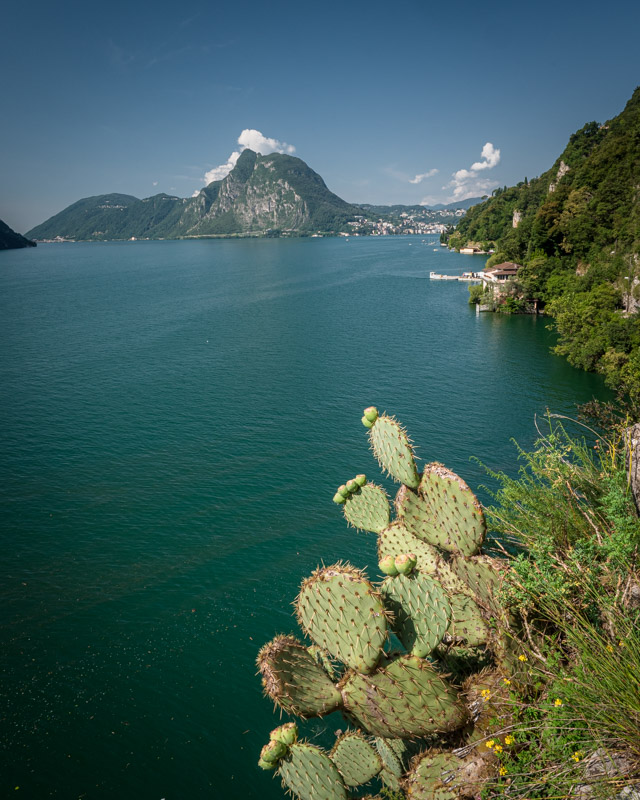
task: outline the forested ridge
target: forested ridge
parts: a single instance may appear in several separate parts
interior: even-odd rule
[[[516,186],[496,189],[488,200],[471,208],[448,239],[449,245],[458,249],[472,242],[496,249],[487,265],[510,261],[522,264],[515,290],[520,301],[535,301],[554,318],[560,338],[555,352],[565,356],[573,366],[602,373],[610,386],[625,396],[636,408],[640,406],[640,162],[640,88],[636,89],[622,113],[602,125],[591,121],[570,137],[567,147],[551,168],[536,179],[525,179]]]

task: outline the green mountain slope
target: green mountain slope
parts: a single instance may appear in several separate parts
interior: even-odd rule
[[[180,198],[162,194],[141,200],[129,195],[112,194],[86,198],[75,203],[29,232],[36,239],[102,240],[140,238],[166,238],[225,235],[259,235],[275,230],[299,234],[315,232],[336,232],[347,229],[347,222],[362,210],[348,204],[329,191],[321,177],[298,158],[280,154],[262,156],[245,149],[230,173],[223,180],[211,183],[192,198]]]
[[[0,219],[0,250],[15,249],[27,247],[36,246],[36,243],[21,235],[12,230],[9,226]]]
[[[449,239],[449,245],[458,248],[472,242],[492,243],[496,251],[489,263],[512,261],[524,265],[518,276],[517,292],[522,299],[537,300],[553,316],[560,336],[556,351],[578,367],[603,373],[611,386],[620,391],[640,407],[640,177],[640,91],[638,87],[622,113],[602,126],[592,121],[572,136],[566,148],[551,168],[538,178],[496,191],[490,199],[470,209]]]

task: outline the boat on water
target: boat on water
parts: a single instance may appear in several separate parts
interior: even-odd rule
[[[433,271],[430,271],[429,276],[431,280],[465,281],[478,283],[481,281],[481,277],[479,273],[470,272],[466,272],[459,276],[457,275],[449,275],[439,274]]]
[[[459,279],[458,276],[450,275],[439,274],[433,271],[429,273],[430,280],[447,280],[456,281]]]

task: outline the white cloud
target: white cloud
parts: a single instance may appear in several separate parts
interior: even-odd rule
[[[487,169],[491,169],[496,166],[500,161],[500,150],[495,148],[492,143],[488,142],[484,145],[481,153],[482,161],[473,163],[470,170],[475,171],[479,171]]]
[[[203,180],[206,186],[213,181],[221,180],[228,175],[235,165],[242,151],[246,149],[250,149],[263,155],[267,155],[274,152],[292,154],[297,150],[294,146],[273,138],[265,137],[260,131],[253,129],[243,129],[237,141],[240,146],[239,150],[233,151],[225,163],[213,168],[205,173]],[[194,196],[199,192],[195,191]]]
[[[158,181],[154,181],[152,184],[153,186],[157,186],[158,185]]]
[[[495,181],[479,178],[478,172],[492,169],[499,164],[501,156],[500,151],[492,143],[488,142],[483,146],[481,153],[481,161],[474,162],[469,169],[460,169],[452,174],[452,181],[441,188],[454,190],[449,200],[450,202],[461,200],[487,193],[497,185]]]
[[[408,181],[412,184],[419,184],[424,180],[428,178],[432,177],[438,173],[438,169],[433,168],[425,173],[414,175],[416,176]]]

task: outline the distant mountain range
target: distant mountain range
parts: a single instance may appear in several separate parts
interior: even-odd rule
[[[223,180],[212,182],[191,199],[159,194],[142,200],[129,195],[115,194],[101,195],[80,200],[31,230],[28,235],[38,239],[108,240],[138,238],[169,238],[290,233],[335,232],[348,230],[347,223],[363,211],[330,192],[322,178],[298,158],[282,154],[260,155],[246,148],[241,154],[233,169]]]
[[[0,219],[0,250],[13,249],[36,246],[36,243],[21,235],[12,230],[9,226]]]
[[[143,199],[123,194],[107,194],[82,199],[29,231],[27,235],[38,240],[113,240],[181,238],[217,236],[250,236],[332,234],[366,229],[359,220],[383,217],[392,219],[404,214],[428,221],[449,223],[461,215],[455,211],[477,202],[479,198],[429,209],[423,206],[378,206],[349,204],[330,191],[321,177],[299,158],[277,153],[262,156],[246,148],[231,171],[223,180],[212,182],[192,198],[183,198],[162,194]]]
[[[386,214],[391,215],[403,213],[407,213],[418,214],[431,211],[437,211],[454,212],[457,210],[466,210],[471,207],[482,202],[486,197],[475,197],[447,204],[437,204],[432,206],[426,205],[382,205],[360,204],[361,207],[374,213]]]

